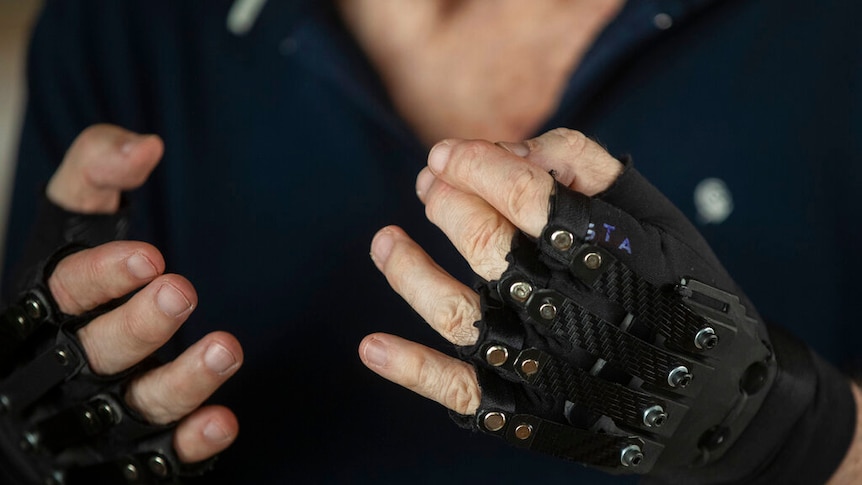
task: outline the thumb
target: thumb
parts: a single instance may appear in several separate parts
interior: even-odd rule
[[[67,152],[60,166],[49,181],[46,191],[47,198],[65,210],[79,213],[102,214],[113,213],[119,208],[121,192],[139,187],[145,182],[163,155],[164,147],[162,140],[157,135],[140,135],[113,125],[99,124],[87,128],[75,140]]]

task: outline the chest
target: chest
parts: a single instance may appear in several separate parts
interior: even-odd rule
[[[480,138],[495,140],[520,140],[532,134],[555,110],[569,77],[598,34],[615,15],[623,2],[618,0],[541,1],[526,3],[509,1],[423,2],[418,5],[395,2],[366,6],[369,1],[340,1],[340,15],[381,78],[396,110],[427,145],[445,137]]]

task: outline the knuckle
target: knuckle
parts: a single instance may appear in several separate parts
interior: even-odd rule
[[[484,276],[494,276],[485,273],[499,266],[500,256],[507,253],[508,239],[504,237],[507,225],[499,214],[495,212],[489,214],[485,217],[474,219],[472,224],[467,229],[467,235],[462,247],[462,251],[466,259],[470,262],[471,266]]]
[[[591,141],[585,134],[579,131],[563,128],[557,128],[548,133],[552,135],[561,138],[565,144],[568,152],[575,156],[579,156],[585,152]]]
[[[139,313],[130,309],[126,309],[122,314],[121,327],[122,331],[127,338],[133,341],[135,345],[139,345],[148,348],[154,347],[163,343],[167,338],[162,326],[149,324],[148,319]]]
[[[463,165],[468,167],[473,165],[475,162],[479,162],[486,158],[488,154],[492,149],[493,145],[489,142],[482,140],[467,140],[457,143],[452,147],[451,158],[459,161],[458,166]]]
[[[436,299],[432,312],[432,320],[439,323],[439,327],[452,342],[459,345],[471,344],[476,338],[476,330],[473,323],[479,319],[479,313],[473,301],[463,294],[455,294]]]
[[[520,226],[525,222],[530,215],[535,213],[537,207],[537,202],[541,191],[536,189],[540,186],[536,172],[525,167],[512,173],[507,182],[508,190],[505,201],[507,212],[515,223]]]
[[[478,398],[475,383],[465,377],[463,371],[463,367],[457,363],[453,363],[443,374],[447,378],[443,379],[440,395],[444,396],[445,403],[448,407],[461,414],[467,414],[474,410],[478,407]]]
[[[427,360],[422,363],[416,378],[416,385],[413,390],[439,402],[448,408],[462,414],[467,414],[477,409],[479,401],[478,387],[474,381],[469,378],[470,372],[464,372],[467,368],[461,361],[453,361],[446,365],[438,365]]]

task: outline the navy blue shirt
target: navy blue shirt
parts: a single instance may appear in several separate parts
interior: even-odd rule
[[[425,163],[427,150],[394,111],[377,76],[327,2],[270,1],[249,33],[237,37],[224,27],[231,0],[180,1],[49,0],[34,35],[29,67],[30,94],[9,227],[7,269],[20,255],[39,192],[75,136],[90,123],[107,122],[164,137],[166,156],[146,186],[132,193],[132,237],[152,242],[165,253],[169,271],[186,275],[196,285],[201,305],[173,343],[179,349],[215,328],[233,332],[245,346],[245,368],[214,397],[238,413],[243,432],[205,483],[403,482],[492,483],[619,483],[629,481],[517,449],[453,426],[442,408],[380,378],[362,366],[355,351],[360,339],[372,331],[385,331],[451,351],[390,289],[368,258],[371,236],[383,224],[400,224],[445,267],[468,281],[469,271],[439,231],[426,221],[414,191],[415,176]],[[856,198],[860,185],[862,31],[853,25],[862,15],[862,2],[784,0],[641,0],[631,2],[599,38],[573,76],[558,109],[540,131],[564,125],[585,132],[617,155],[631,155],[637,167],[699,226],[723,262],[765,317],[787,327],[834,363],[855,367],[862,335],[856,313],[862,229]]]

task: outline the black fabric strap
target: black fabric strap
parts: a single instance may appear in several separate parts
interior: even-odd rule
[[[10,296],[18,294],[29,288],[28,284],[33,280],[33,269],[42,266],[44,261],[57,253],[58,249],[72,243],[77,245],[91,247],[115,240],[124,239],[128,235],[131,210],[126,198],[121,196],[120,209],[115,214],[84,214],[67,211],[53,203],[43,194],[31,227],[32,231],[27,240],[28,244],[21,259],[17,261],[12,269],[14,287],[4,288],[4,296],[7,301],[11,300]],[[23,237],[23,235],[11,234],[6,237]]]

